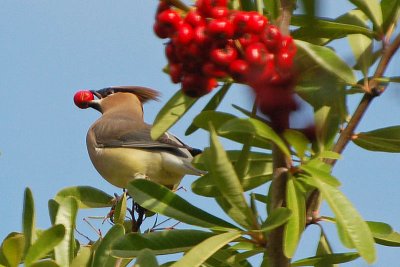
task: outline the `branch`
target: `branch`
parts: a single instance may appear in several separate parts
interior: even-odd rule
[[[382,77],[391,59],[400,46],[400,35],[398,35],[390,46],[386,47],[388,48],[383,51],[382,57],[378,65],[374,75],[368,84],[367,93],[365,93],[353,115],[351,119],[346,127],[340,135],[338,140],[334,146],[333,151],[341,154],[351,139],[355,129],[358,125],[361,119],[364,115],[372,100],[382,92],[379,88],[379,83],[376,79]],[[337,160],[328,160],[325,162],[333,166],[334,166]]]
[[[287,35],[289,35],[289,27],[293,10],[294,7],[293,2],[292,0],[281,0],[281,3],[280,16],[278,20],[278,26],[282,34]]]
[[[273,179],[269,190],[270,206],[271,211],[286,205],[286,194],[287,172],[291,164],[291,159],[282,153],[282,151],[274,144],[272,149],[273,159],[273,171],[274,169]],[[269,233],[267,241],[268,261],[268,266],[273,267],[286,267],[290,266],[290,259],[285,256],[283,250],[283,239],[284,227],[282,226]],[[292,0],[281,0],[281,12],[278,21],[278,26],[282,34],[287,35],[289,34],[289,28],[291,17],[293,10],[293,4]],[[289,116],[284,123],[289,127]]]
[[[338,140],[333,148],[333,151],[341,154],[344,150],[347,145],[350,141],[353,135],[355,130],[365,113],[372,101],[375,97],[380,95],[380,93],[384,91],[379,88],[379,83],[377,79],[383,76],[391,59],[396,52],[400,46],[400,34],[394,40],[392,44],[390,45],[383,51],[382,56],[375,72],[373,78],[369,81],[367,91],[364,95],[350,120],[346,127],[340,135]],[[320,206],[320,193],[318,190],[314,190],[308,199],[307,204],[307,211],[306,215],[308,221],[312,221],[316,216]],[[333,167],[336,164],[337,160],[333,159],[328,159],[324,161]]]

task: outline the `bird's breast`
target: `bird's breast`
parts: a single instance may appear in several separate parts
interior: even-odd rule
[[[121,188],[126,188],[128,183],[132,180],[138,177],[144,177],[155,182],[168,186],[173,186],[179,183],[184,174],[169,168],[165,168],[164,160],[162,154],[163,153],[131,148],[96,148],[88,151],[92,162],[97,171],[109,182],[114,185]]]

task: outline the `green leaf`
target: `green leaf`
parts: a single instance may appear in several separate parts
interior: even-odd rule
[[[159,266],[156,258],[150,249],[143,249],[139,254],[135,263],[133,267],[157,267]]]
[[[25,266],[31,266],[35,262],[43,258],[57,246],[63,239],[65,235],[65,227],[60,224],[54,226],[42,232],[36,241],[32,245],[29,249],[26,255],[25,260]]]
[[[373,235],[388,235],[392,233],[393,233],[393,228],[389,225],[385,223],[381,222],[367,221],[367,223]]]
[[[125,218],[127,209],[127,205],[126,200],[127,202],[127,195],[125,191],[120,199],[119,199],[115,208],[114,215],[114,221],[116,224],[120,224],[123,225],[125,221]]]
[[[48,205],[50,220],[52,225],[54,225],[59,206],[59,203],[53,199],[51,199],[48,201]]]
[[[276,144],[285,155],[290,156],[290,153],[285,143],[271,127],[260,121],[252,118],[244,119],[237,118],[230,120],[220,127],[219,132],[224,133],[234,132],[243,134],[244,133],[250,134],[254,135],[255,139],[264,140],[268,140]]]
[[[111,207],[113,203],[112,204],[113,197],[102,191],[96,188],[88,186],[76,186],[70,187],[65,188],[58,192],[54,199],[59,202],[68,197],[74,197],[78,202],[80,209],[92,208],[96,208]]]
[[[280,12],[280,6],[281,8],[280,1],[278,0],[263,0],[266,14],[272,21],[276,20],[279,16]]]
[[[300,166],[300,170],[301,169],[306,172],[311,176],[324,182],[325,183],[335,187],[338,187],[342,184],[337,179],[328,172],[317,167],[320,167],[313,164],[317,161],[311,161],[307,163],[309,164],[304,164]]]
[[[235,231],[227,232],[222,234],[216,235],[205,240],[193,248],[188,252],[178,261],[170,267],[188,267],[186,266],[196,267],[200,266],[211,256],[220,249],[230,242],[236,239],[241,236],[241,232]]]
[[[325,150],[326,151],[322,151],[315,156],[316,158],[323,159],[341,159],[341,154],[337,153],[333,151]]]
[[[254,193],[250,193],[254,195],[254,199],[265,204],[268,204],[268,197],[265,195]]]
[[[78,209],[78,203],[74,197],[67,197],[61,201],[56,215],[55,224],[60,224],[64,225],[65,229],[65,235],[63,240],[54,248],[55,258],[56,262],[61,266],[69,266],[74,256],[75,239],[74,236],[75,223]]]
[[[143,249],[149,249],[156,255],[172,254],[186,251],[208,238],[214,235],[214,233],[195,230],[183,230],[177,229],[173,230],[151,232],[143,234],[137,233],[130,233],[121,238],[114,243],[113,242],[111,255],[122,258],[130,258],[137,257]]]
[[[298,52],[296,56],[296,61],[301,61],[307,58],[307,61],[310,60],[315,64],[310,64],[309,68],[316,64],[321,67],[326,71],[331,74],[337,77],[343,81],[351,84],[356,82],[354,74],[351,68],[332,50],[326,47],[315,45],[299,40],[295,40],[296,45],[298,49]],[[301,71],[304,72],[305,70]]]
[[[25,239],[25,246],[24,253],[28,253],[27,252],[29,248],[36,238],[35,234],[36,230],[35,222],[36,218],[35,212],[35,208],[33,196],[31,191],[30,188],[26,188],[24,194],[23,218],[23,232]]]
[[[296,183],[295,178],[289,175],[286,186],[286,203],[287,207],[292,211],[292,215],[289,219],[287,223],[285,224],[283,242],[284,253],[288,258],[292,258],[295,252],[297,247],[300,240],[301,235],[305,227],[306,219],[306,215],[305,198],[299,187]]]
[[[378,32],[382,32],[382,31],[381,27],[383,22],[382,15],[382,11],[379,2],[376,0],[349,0],[362,11],[364,12],[367,17],[371,20],[374,26],[377,30]]]
[[[330,73],[307,56],[301,56],[301,53],[297,53],[295,63],[299,73],[298,80],[296,86],[296,92],[314,108],[316,120],[318,120],[318,113],[325,107],[329,108],[328,111],[329,119],[327,123],[325,120],[317,123],[324,125],[333,125],[330,127],[337,131],[339,123],[344,121],[347,117],[346,94],[345,86],[342,80],[335,75]]]
[[[197,127],[210,131],[210,125],[212,125],[214,129],[216,129],[218,135],[225,138],[244,144],[249,140],[254,133],[244,133],[232,132],[220,131],[219,128],[227,122],[234,119],[238,119],[237,117],[228,113],[219,112],[213,111],[204,111],[197,115],[193,122]],[[254,146],[267,149],[271,149],[271,145],[269,141],[262,139],[252,141],[251,145]]]
[[[296,153],[297,156],[301,159],[305,156],[305,152],[308,150],[308,146],[310,142],[304,134],[298,131],[292,129],[288,129],[284,131],[283,135],[287,142],[295,149]]]
[[[393,232],[387,235],[374,234],[374,238],[376,243],[381,245],[395,247],[400,247],[400,233],[396,232]]]
[[[314,266],[318,264],[318,265],[323,266],[327,266],[330,264],[336,264],[349,262],[359,258],[360,255],[358,253],[350,252],[348,253],[339,253],[331,254],[320,256],[316,256],[303,259],[296,261],[290,265],[294,267],[299,266]]]
[[[400,7],[399,9],[400,4],[400,0],[383,0],[381,1],[381,5],[383,20],[383,27],[382,25],[385,34],[389,28],[392,24],[396,24],[400,16]]]
[[[320,190],[322,197],[326,199],[329,205],[336,217],[337,226],[342,228],[337,230],[343,230],[359,253],[369,264],[376,260],[376,254],[373,237],[367,223],[363,220],[361,216],[351,203],[338,188],[327,183],[318,177],[311,175],[307,180],[314,186]],[[344,244],[348,246],[348,243]]]
[[[282,225],[288,221],[292,215],[292,211],[290,209],[283,207],[279,207],[271,212],[263,223],[261,227],[261,231],[266,232],[268,232]]]
[[[241,10],[248,11],[252,11],[256,10],[256,8],[255,4],[253,0],[239,0],[240,2]]]
[[[226,212],[239,224],[247,229],[252,229],[254,226],[255,219],[253,214],[244,197],[244,192],[239,179],[225,151],[219,141],[215,131],[211,130],[210,141],[210,149],[205,150],[205,162],[210,174],[214,179],[216,185],[224,198],[230,205],[230,211],[224,210]]]
[[[376,34],[368,28],[364,26],[360,26],[348,23],[339,22],[334,20],[319,18],[313,19],[311,25],[307,24],[306,16],[302,15],[297,15],[292,17],[291,23],[296,26],[302,27],[293,31],[292,34],[293,37],[298,40],[308,40],[310,37],[317,38],[339,39],[351,34],[361,34],[371,38],[376,36]]]
[[[389,82],[400,83],[400,76],[396,76],[392,77],[388,77],[388,80]]]
[[[356,64],[355,68],[361,70],[365,78],[366,76],[367,78],[369,68],[372,64],[373,44],[372,39],[363,35],[359,34],[352,34],[347,36],[355,59],[356,60]]]
[[[367,150],[374,151],[386,152],[395,153],[400,153],[400,126],[392,126],[371,131],[358,133],[352,140],[355,144]]]
[[[271,155],[255,152],[250,152],[249,157],[248,155],[249,165],[247,171],[240,181],[244,190],[247,191],[257,187],[263,184],[272,179],[272,159]],[[192,183],[192,191],[197,194],[204,196],[212,197],[216,196],[220,196],[221,194],[216,185],[213,178],[210,174],[205,174],[207,175],[202,176]],[[240,156],[241,151],[227,151],[228,158],[235,166]],[[205,169],[204,160],[204,154],[203,154],[196,157],[193,163],[201,169]]]
[[[162,136],[167,130],[171,127],[186,113],[197,100],[197,98],[192,98],[187,96],[183,94],[181,90],[179,90],[163,107],[158,114],[155,119],[154,124],[151,131],[151,137],[155,140]]]
[[[93,267],[110,266],[116,266],[116,263],[117,259],[112,257],[111,256],[111,248],[114,243],[115,242],[120,238],[124,236],[125,233],[123,225],[117,224],[110,229],[101,241],[94,253],[94,256],[92,264]]]
[[[399,247],[400,245],[400,234],[397,232],[393,231],[393,228],[389,225],[385,223],[381,222],[377,222],[367,221],[369,227],[372,233],[376,243],[379,244],[386,246]]]
[[[163,186],[147,180],[141,179],[137,179],[128,184],[128,190],[130,195],[134,197],[135,201],[141,206],[154,212],[162,214],[166,216],[171,217],[188,224],[195,225],[207,228],[213,227],[236,228],[235,226],[196,207]]]
[[[31,267],[59,267],[59,265],[55,262],[52,260],[46,260],[38,262],[32,264]]]
[[[92,255],[92,252],[91,247],[86,246],[82,246],[79,250],[76,257],[73,260],[70,266],[70,267],[74,267],[91,266],[89,263],[91,259]]]
[[[315,119],[315,129],[318,148],[316,149],[319,153],[331,149],[336,136],[339,130],[339,125],[341,121],[340,115],[335,111],[340,108],[336,107],[322,106],[314,113]]]
[[[220,103],[221,103],[232,84],[232,83],[225,82],[223,86],[211,99],[203,109],[200,113],[204,111],[211,111],[216,110]],[[185,135],[189,135],[199,129],[194,123],[193,121],[190,126],[188,128],[185,133]]]
[[[24,253],[25,239],[23,234],[14,232],[8,235],[4,240],[1,247],[4,257],[8,264],[7,266],[11,267],[15,267],[19,266],[19,265],[22,260]]]
[[[333,254],[333,251],[322,228],[321,226],[321,232],[316,253],[316,256],[322,256],[329,255]],[[338,267],[337,265],[333,264],[329,264],[321,263],[320,261],[320,263],[313,265],[316,267]]]

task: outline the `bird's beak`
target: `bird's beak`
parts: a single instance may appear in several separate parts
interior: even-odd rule
[[[95,90],[91,90],[89,91],[99,99],[103,98],[102,97],[102,95],[96,91]]]

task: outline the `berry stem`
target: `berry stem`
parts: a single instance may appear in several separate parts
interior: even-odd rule
[[[186,4],[179,0],[162,0],[164,1],[171,5],[172,6],[176,7],[177,8],[187,12],[191,10],[190,9]]]

